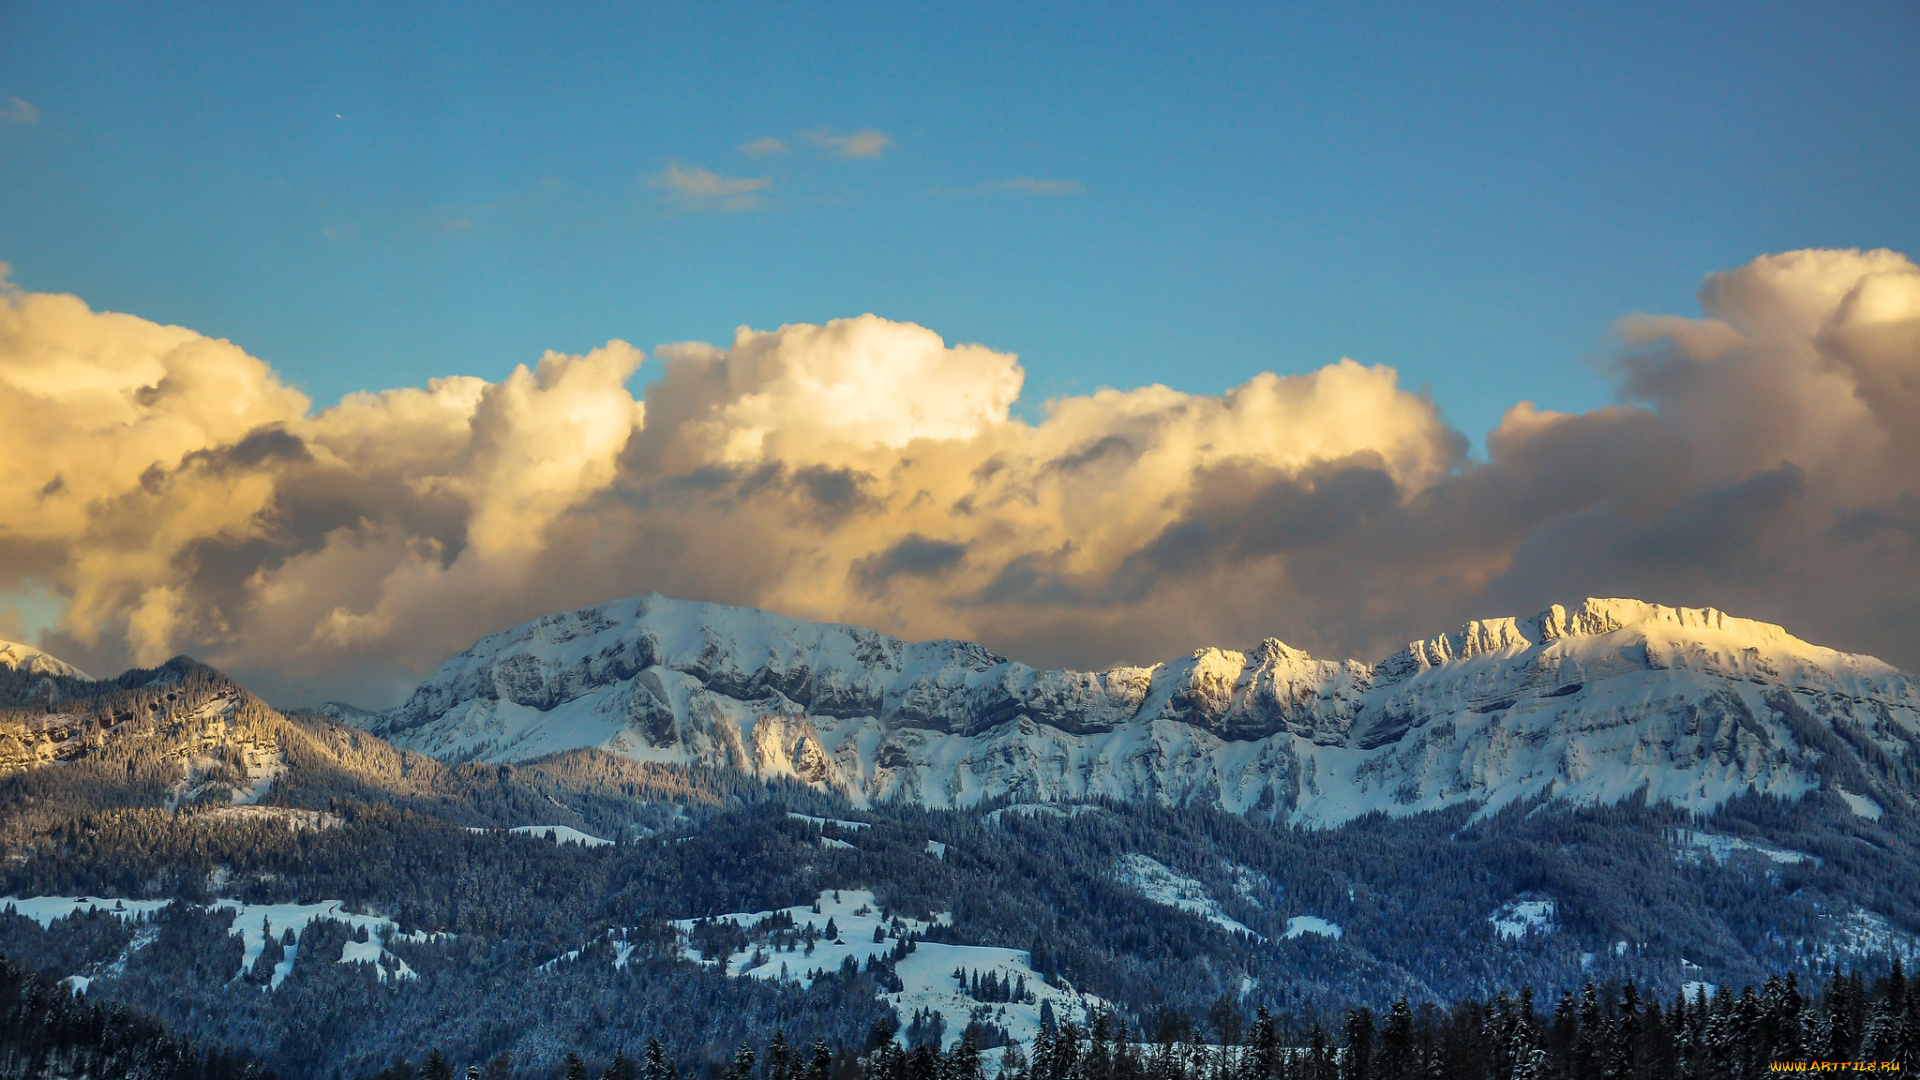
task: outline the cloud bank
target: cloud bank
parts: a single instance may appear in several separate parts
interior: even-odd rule
[[[1217,397],[1154,386],[1057,399],[1036,424],[1011,415],[1024,376],[1014,356],[871,315],[642,352],[618,340],[580,357],[551,353],[495,384],[467,376],[351,397],[323,412],[235,345],[50,294],[6,292],[0,310],[0,591],[57,595],[63,610],[44,647],[93,672],[193,652],[286,703],[339,698],[380,705],[473,638],[535,615],[647,590],[871,625],[909,637],[967,636],[1032,662],[1090,666],[1167,658],[1204,643],[1248,644],[1268,634],[1325,654],[1375,658],[1418,632],[1594,593],[1712,606],[1784,623],[1803,636],[1920,669],[1920,267],[1894,252],[1808,251],[1765,257],[1704,282],[1699,319],[1636,315],[1621,322],[1614,406],[1573,415],[1514,404],[1477,461],[1430,401],[1399,386],[1392,369],[1344,360],[1305,375],[1260,375]]]

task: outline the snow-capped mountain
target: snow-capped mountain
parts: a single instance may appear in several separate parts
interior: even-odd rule
[[[1650,798],[1706,810],[1747,789],[1790,797],[1826,789],[1864,816],[1913,799],[1906,772],[1920,757],[1920,687],[1884,662],[1808,644],[1774,626],[1704,610],[1600,598],[1523,619],[1487,619],[1411,645],[1378,664],[1320,660],[1271,638],[1245,652],[1209,648],[1168,663],[1095,672],[1033,669],[963,641],[906,642],[865,629],[647,595],[542,618],[488,637],[444,664],[402,706],[382,714],[338,713],[401,746],[449,760],[517,761],[590,746],[645,760],[727,767],[769,778],[787,776],[841,791],[858,803],[896,798],[949,807],[1005,795],[1028,802],[1110,797],[1204,804],[1303,824],[1332,825],[1378,809],[1394,816],[1466,801],[1494,808],[1534,794],[1610,803],[1645,788]]]
[[[64,676],[85,679],[90,678],[79,669],[41,650],[15,642],[0,640],[0,667],[30,675]]]

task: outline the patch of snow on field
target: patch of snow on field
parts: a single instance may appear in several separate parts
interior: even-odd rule
[[[1724,864],[1737,853],[1750,852],[1779,864],[1794,864],[1804,862],[1820,863],[1818,857],[1745,839],[1689,830],[1681,833],[1682,842],[1699,853],[1710,857],[1717,863]]]
[[[820,841],[822,848],[830,850],[846,850],[855,851],[860,850],[854,845],[836,838],[821,836]]]
[[[1030,966],[1030,955],[1024,950],[915,941],[914,950],[893,963],[903,989],[880,996],[893,1006],[903,1025],[920,1009],[941,1013],[946,1025],[944,1040],[950,1046],[957,1043],[971,1018],[1002,1026],[1014,1040],[1029,1041],[1038,1030],[1041,1003],[1050,1002],[1059,1020],[1083,1023],[1106,1004],[1100,999],[1050,985]],[[722,914],[713,919],[749,928],[782,912],[800,929],[811,923],[819,931],[832,919],[840,937],[818,941],[810,955],[797,948],[787,953],[770,948],[764,935],[726,958],[706,958],[685,944],[681,955],[735,977],[794,982],[807,988],[818,976],[838,971],[849,957],[864,969],[875,957],[886,958],[901,942],[899,934],[920,935],[934,925],[951,925],[951,913],[934,913],[928,921],[896,917],[883,920],[874,894],[864,889],[821,892],[816,913],[811,905],[767,911]],[[1024,979],[1031,1001],[983,1004],[966,994],[952,975],[958,969],[985,977],[989,972],[1008,984]],[[673,923],[682,936],[691,933],[698,920],[684,919]],[[882,928],[885,940],[874,942],[875,928]]]
[[[1509,901],[1489,917],[1497,936],[1510,940],[1524,938],[1529,930],[1543,933],[1550,932],[1554,927],[1555,904],[1550,900]]]
[[[846,830],[855,831],[871,827],[871,823],[842,819],[831,819],[789,811],[787,815],[788,818],[806,821],[823,828],[829,823]]]
[[[1152,902],[1194,914],[1230,932],[1243,933],[1260,938],[1252,929],[1226,915],[1219,904],[1208,894],[1200,881],[1180,875],[1164,864],[1144,855],[1126,854],[1119,861],[1119,879]]]
[[[1289,919],[1283,938],[1292,939],[1307,934],[1314,934],[1339,939],[1343,936],[1343,929],[1337,924],[1323,918],[1312,916],[1296,916]]]
[[[1822,929],[1815,943],[1814,954],[1821,962],[1831,965],[1896,955],[1909,965],[1920,957],[1920,939],[1896,927],[1885,917],[1861,907],[1848,912],[1821,916]]]
[[[205,812],[209,819],[224,821],[274,820],[284,821],[291,830],[304,829],[320,830],[342,827],[344,820],[336,815],[322,811],[244,804],[215,807]]]
[[[1884,810],[1876,801],[1864,795],[1854,794],[1842,788],[1835,788],[1836,792],[1846,803],[1851,811],[1857,816],[1876,821],[1882,817]]]
[[[291,972],[301,935],[315,920],[326,919],[346,924],[351,932],[365,926],[370,937],[366,943],[348,940],[337,963],[368,962],[379,965],[378,976],[383,983],[390,973],[384,961],[391,956],[394,977],[409,979],[418,976],[402,959],[387,952],[384,945],[389,941],[428,942],[447,935],[420,931],[401,935],[389,918],[348,912],[341,901],[334,900],[311,904],[250,904],[234,899],[217,899],[205,907],[210,911],[230,910],[236,914],[229,933],[244,940],[240,975],[250,974],[266,947],[268,932],[277,943],[291,929],[296,942],[284,960],[276,963],[268,989],[277,989]],[[90,897],[0,897],[0,910],[13,910],[50,929],[52,922],[85,910],[102,910],[126,920],[160,911],[175,902],[170,899],[148,900]],[[151,943],[152,936],[137,937],[115,965],[123,970],[127,954]]]
[[[538,838],[548,838],[548,833],[557,844],[577,844],[587,847],[611,846],[615,841],[594,836],[564,825],[528,825],[499,830],[469,827],[467,831],[480,834],[503,831],[511,834],[531,836]]]
[[[103,910],[120,918],[124,921],[155,912],[170,905],[172,900],[134,900],[92,897],[33,897],[24,899],[10,896],[0,898],[0,910],[10,909],[39,923],[45,929],[50,929],[53,922],[84,910]]]
[[[947,848],[946,844],[932,840],[928,840],[926,848],[927,852],[939,859],[944,860]]]
[[[1059,817],[1076,817],[1084,813],[1098,813],[1098,807],[1084,804],[1057,805],[1042,803],[1017,803],[985,814],[984,821],[995,826],[1001,825],[1002,816],[1009,813],[1024,816],[1032,816],[1041,815]]]
[[[313,922],[324,919],[346,924],[350,931],[368,930],[368,942],[347,941],[337,963],[374,962],[379,980],[385,982],[390,972],[385,961],[391,956],[393,965],[391,973],[396,979],[417,979],[417,974],[404,961],[385,950],[388,941],[426,942],[441,936],[420,931],[401,935],[389,918],[348,912],[341,901],[333,900],[310,904],[248,904],[237,900],[219,899],[209,906],[210,910],[232,910],[236,914],[229,934],[242,937],[244,947],[241,974],[250,973],[264,950],[268,931],[277,942],[290,929],[296,941],[286,958],[275,965],[268,987],[276,990],[291,972],[301,935]]]

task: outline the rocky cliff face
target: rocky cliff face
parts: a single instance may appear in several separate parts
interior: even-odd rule
[[[1377,809],[1397,815],[1468,800],[1494,807],[1534,794],[1610,802],[1638,791],[1703,810],[1748,789],[1794,797],[1820,788],[1843,794],[1860,813],[1910,801],[1920,757],[1920,694],[1909,677],[1876,660],[1810,645],[1769,624],[1627,600],[1592,600],[1525,619],[1486,620],[1409,646],[1377,665],[1316,659],[1270,638],[1247,652],[1208,648],[1167,664],[1093,672],[1036,670],[962,641],[908,643],[857,627],[808,623],[752,610],[666,599],[654,594],[546,617],[487,638],[446,663],[397,710],[342,718],[442,760],[518,761],[589,745],[644,760],[701,763],[825,785],[860,801],[904,798],[942,807],[1002,796],[1039,801],[1096,797],[1206,803],[1287,821],[1331,825]]]

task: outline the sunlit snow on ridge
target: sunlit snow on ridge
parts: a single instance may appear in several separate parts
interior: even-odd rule
[[[1912,679],[1877,660],[1811,645],[1777,627],[1712,611],[1600,598],[1522,618],[1485,619],[1412,644],[1376,665],[1320,660],[1272,640],[1245,652],[1209,648],[1167,663],[1101,672],[1037,671],[961,641],[908,643],[856,627],[811,623],[758,611],[649,595],[549,616],[488,637],[441,666],[406,705],[365,722],[403,746],[452,760],[514,761],[591,745],[638,760],[737,768],[766,779],[792,778],[843,794],[856,807],[890,799],[954,808],[1012,796],[1027,806],[1115,799],[1181,804],[1196,800],[1311,827],[1331,827],[1376,810],[1396,817],[1468,802],[1484,814],[1541,794],[1572,802],[1609,804],[1637,795],[1703,813],[1747,791],[1794,799],[1819,786],[1816,754],[1794,737],[1774,701],[1784,693],[1828,722],[1855,722],[1895,754],[1900,740],[1872,733],[1887,722],[1920,732],[1920,692]],[[1864,793],[1848,801],[1863,815],[1878,808]]]

